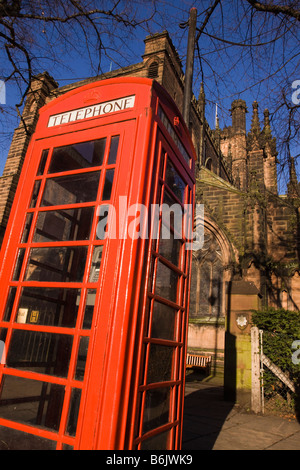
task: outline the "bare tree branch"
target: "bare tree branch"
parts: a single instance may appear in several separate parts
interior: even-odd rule
[[[278,40],[284,36],[285,32],[283,32],[280,36],[273,38],[270,40],[265,42],[253,43],[246,43],[245,41],[237,42],[231,41],[227,39],[218,37],[214,35],[208,33],[202,30],[202,34],[206,35],[209,37],[219,41],[227,44],[236,46],[249,48],[254,47],[259,47],[271,44]]]
[[[293,7],[293,3],[295,3],[299,5],[299,2],[290,2],[290,5],[281,5],[275,4],[272,2],[268,3],[264,3],[254,0],[246,0],[252,7],[259,11],[275,14],[275,15],[282,14],[289,17],[294,18],[299,21],[300,21],[300,10]]]
[[[0,46],[2,46],[2,56],[0,62],[0,76],[5,71],[4,81],[19,80],[24,84],[20,100],[17,106],[18,114],[30,87],[33,76],[41,71],[39,53],[44,47],[46,60],[55,61],[58,54],[54,46],[58,43],[58,49],[67,48],[68,41],[71,53],[81,49],[83,56],[90,56],[91,68],[100,74],[101,53],[109,50],[118,39],[119,35],[126,37],[128,30],[130,34],[134,29],[148,21],[153,16],[137,16],[129,1],[111,0],[112,1],[79,0],[33,0],[29,2],[22,0],[0,0]],[[119,51],[122,56],[125,51]],[[114,34],[117,28],[118,34]]]
[[[198,31],[198,33],[196,37],[196,42],[200,40],[199,39],[201,35],[209,21],[214,11],[219,4],[221,4],[221,0],[215,0],[213,4],[207,11],[204,21]]]
[[[0,0],[0,17],[8,17],[12,18],[38,20],[46,22],[56,22],[65,23],[78,18],[90,18],[96,15],[101,15],[114,18],[117,22],[121,23],[125,26],[135,27],[144,22],[146,20],[137,21],[133,19],[131,20],[124,17],[116,12],[115,10],[118,3],[118,0],[111,10],[105,10],[97,8],[88,9],[84,7],[80,1],[76,0],[69,0],[70,4],[75,8],[75,12],[67,14],[65,11],[65,16],[61,15],[45,15],[43,10],[39,13],[21,13],[21,0],[13,1],[11,5],[5,0]]]
[[[184,63],[186,48],[185,38],[187,22],[183,24],[183,29],[177,28],[183,18],[189,17],[190,1],[174,2],[167,0],[80,0],[0,0],[0,78],[14,83],[20,96],[17,111],[19,115],[33,77],[45,69],[60,81],[68,78],[63,73],[68,70],[70,80],[78,80],[77,70],[84,70],[83,78],[107,71],[111,63],[119,68],[141,59],[137,51],[135,37],[139,33],[138,42],[142,41],[141,34],[150,34],[167,29]],[[228,110],[232,100],[239,97],[249,101],[252,97],[268,108],[276,123],[278,141],[286,148],[282,154],[288,155],[287,138],[290,150],[299,144],[299,106],[291,107],[292,81],[300,78],[296,73],[300,66],[299,37],[300,0],[201,0],[198,14],[194,91],[200,88],[200,81],[204,82],[206,90],[207,112],[217,101],[225,119],[230,119]],[[79,57],[85,68],[79,68]],[[63,60],[68,54],[68,60]]]

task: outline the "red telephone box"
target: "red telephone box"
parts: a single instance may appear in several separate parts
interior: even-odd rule
[[[28,149],[1,252],[0,342],[3,351],[0,367],[0,442],[4,449],[179,449],[181,442],[188,305],[191,252],[187,247],[191,237],[192,225],[182,231],[178,219],[185,220],[185,207],[193,205],[195,152],[186,127],[173,101],[159,84],[149,79],[119,78],[92,83],[66,93],[42,108],[36,130]]]

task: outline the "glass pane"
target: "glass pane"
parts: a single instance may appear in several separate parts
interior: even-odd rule
[[[159,175],[162,179],[163,178],[164,168],[165,159],[166,155],[166,152],[164,148],[161,149],[160,162],[160,166]]]
[[[47,288],[31,287],[24,287],[22,291],[17,313],[16,320],[17,323],[25,323],[42,325],[46,325],[66,327],[75,327],[80,299],[80,289]]]
[[[49,151],[49,149],[45,150],[43,150],[42,154],[39,168],[37,174],[38,176],[43,174],[44,172],[45,166],[46,164]]]
[[[39,180],[35,182],[33,192],[31,201],[29,207],[31,208],[35,208],[36,206],[37,199],[38,197],[39,191],[41,184],[41,180]]]
[[[213,265],[212,270],[211,292],[210,301],[211,307],[211,311],[212,315],[219,317],[223,312],[221,312],[222,308],[222,295],[223,273],[223,265],[221,260],[217,260]]]
[[[111,196],[111,193],[114,175],[114,169],[110,170],[107,170],[105,176],[105,182],[104,186],[102,199],[105,200],[109,200]]]
[[[11,288],[10,288],[8,297],[4,313],[3,321],[10,321],[11,315],[12,310],[16,294],[17,288],[13,287]]]
[[[84,318],[82,328],[85,329],[91,329],[92,322],[96,295],[96,289],[88,289],[87,292],[86,303],[85,307]]]
[[[94,249],[93,253],[92,262],[89,280],[91,282],[97,282],[99,278],[100,269],[102,257],[103,246],[95,246]]]
[[[53,384],[6,375],[3,377],[1,398],[0,399],[0,417],[6,419],[27,424],[32,426],[45,427],[58,432],[60,420],[64,396],[64,386]]]
[[[170,231],[169,229],[169,238],[166,239],[161,237],[160,239],[159,248],[159,253],[168,260],[174,264],[174,265],[179,267],[180,261],[180,252],[182,244],[181,240],[174,238],[174,234],[171,229]]]
[[[75,374],[75,380],[83,380],[84,377],[85,367],[87,356],[89,341],[89,337],[81,337],[80,340],[78,353],[77,360],[77,364]]]
[[[171,206],[178,203],[172,195],[165,189],[164,193],[163,202],[163,203],[168,205]]]
[[[156,277],[156,282],[155,293],[166,299],[176,302],[177,298],[177,293],[178,277],[179,277],[177,273],[159,261],[158,261]]]
[[[62,446],[62,450],[66,451],[70,451],[74,450],[74,447],[70,445],[66,444],[63,444]]]
[[[119,135],[115,136],[114,135],[111,139],[110,152],[109,150],[108,164],[115,164],[116,162],[118,148],[119,140]]]
[[[106,238],[108,231],[108,221],[110,206],[110,204],[102,204],[98,207],[97,214],[98,217],[97,222],[96,235],[96,239],[100,240],[104,240]]]
[[[158,302],[154,302],[153,309],[151,337],[155,338],[159,338],[171,340],[175,340],[176,336],[176,331],[175,327],[176,325],[177,311],[174,309],[168,306]]]
[[[87,247],[50,247],[48,248],[35,248],[30,251],[30,255],[25,276],[25,281],[54,282],[82,282],[83,278],[87,252]]]
[[[145,406],[143,422],[143,433],[145,433],[169,422],[170,395],[170,388],[160,388],[146,391]]]
[[[182,179],[174,167],[168,159],[165,179],[166,183],[174,194],[176,195],[179,200],[183,203],[186,201],[184,199],[186,184]]]
[[[55,173],[74,170],[102,165],[106,143],[106,138],[98,140],[74,144],[72,145],[54,148],[52,157],[48,173]]]
[[[7,333],[7,328],[1,328],[0,331],[0,364],[6,364],[6,343],[5,345]]]
[[[154,436],[142,442],[141,449],[144,450],[166,450],[169,448],[168,444],[170,431],[167,431]]]
[[[57,177],[48,179],[46,182],[45,188],[41,204],[41,206],[52,206],[82,203],[96,201],[98,189],[100,173],[98,170],[98,172],[79,174]]]
[[[5,342],[6,340],[7,333],[8,329],[6,328],[0,328],[0,341]],[[4,351],[4,347],[2,343],[1,345],[1,350],[3,354]]]
[[[32,213],[28,213],[26,218],[25,225],[23,232],[22,238],[21,241],[23,243],[27,243],[31,226],[32,222],[33,215]]]
[[[7,363],[8,367],[26,370],[61,377],[67,376],[73,340],[73,336],[69,335],[64,335],[34,331],[14,330],[12,336],[7,355]]]
[[[199,307],[199,311],[200,315],[205,316],[210,315],[210,291],[211,285],[212,267],[210,262],[205,262],[205,261],[201,264],[200,271],[200,295],[201,301]]]
[[[175,228],[180,237],[182,236],[183,228],[182,230],[183,224],[183,217],[184,213],[181,205],[170,195],[166,189],[164,191],[162,217],[163,224],[162,229],[162,235],[161,233],[162,238],[167,239],[170,237],[169,232],[170,232],[169,227],[171,226]]]
[[[92,220],[94,211],[94,207],[88,207],[84,208],[53,211],[39,212],[36,225],[35,232],[33,238],[33,242],[67,241],[84,240],[89,239],[92,224]]]
[[[71,394],[69,413],[66,431],[67,434],[71,436],[75,436],[76,432],[78,417],[79,410],[81,397],[81,389],[79,389],[73,388]]]
[[[46,439],[26,432],[22,432],[11,428],[0,426],[0,450],[22,451],[33,450],[56,450],[57,441],[55,441]]]
[[[150,351],[148,363],[148,370],[147,383],[152,383],[168,381],[173,379],[172,374],[173,368],[173,364],[174,348],[172,347],[153,344],[150,344]]]
[[[25,253],[25,248],[24,250],[23,248],[19,250],[15,268],[13,276],[13,281],[18,281],[20,276],[21,271]]]

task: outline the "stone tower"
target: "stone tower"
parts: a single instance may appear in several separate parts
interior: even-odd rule
[[[14,135],[5,166],[2,177],[0,179],[0,245],[1,245],[14,197],[25,156],[31,135],[34,131],[37,120],[40,107],[44,105],[48,96],[58,85],[49,74],[46,72],[36,76],[33,81],[27,96],[21,121],[17,129],[15,129]]]

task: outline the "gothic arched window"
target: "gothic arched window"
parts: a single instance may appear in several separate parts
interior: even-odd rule
[[[212,170],[212,159],[210,158],[208,158],[205,163],[205,167],[210,170]]]
[[[158,67],[159,65],[157,61],[153,61],[149,66],[148,71],[148,78],[152,78],[153,79],[158,77]]]
[[[195,317],[212,316],[217,317],[223,314],[223,278],[224,264],[222,258],[222,251],[219,243],[215,235],[204,227],[204,243],[202,248],[193,254],[193,264],[190,309],[190,316]]]

